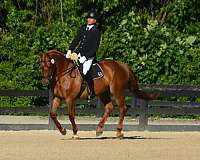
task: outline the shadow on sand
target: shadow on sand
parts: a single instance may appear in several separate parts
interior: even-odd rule
[[[168,138],[156,138],[148,137],[136,136],[132,136],[126,137],[126,136],[122,138],[112,137],[90,137],[92,138],[86,137],[80,137],[76,140],[115,140],[113,139],[122,140],[155,140],[166,139],[170,139]],[[71,138],[63,138],[60,140],[74,140]]]

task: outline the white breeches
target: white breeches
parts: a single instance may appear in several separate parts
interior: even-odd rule
[[[83,64],[83,73],[85,76],[90,69],[92,64],[93,58],[91,59],[86,60]]]

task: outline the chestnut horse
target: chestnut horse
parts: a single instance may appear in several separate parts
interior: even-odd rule
[[[88,89],[80,96],[82,80],[78,69],[73,61],[69,59],[65,58],[64,54],[55,50],[51,50],[46,53],[40,54],[42,77],[43,75],[42,82],[45,85],[50,84],[50,87],[53,93],[53,97],[50,115],[59,131],[60,131],[62,135],[66,135],[66,129],[62,127],[60,123],[57,118],[57,110],[60,105],[62,99],[64,98],[66,102],[68,110],[69,118],[72,125],[73,133],[73,138],[77,138],[77,126],[75,122],[75,106],[74,106],[76,98],[82,98],[87,97]],[[111,95],[113,95],[117,104],[120,109],[120,113],[119,120],[117,126],[117,137],[123,137],[122,129],[124,117],[127,110],[124,97],[124,91],[128,88],[133,95],[137,95],[141,98],[148,99],[153,99],[157,97],[157,95],[143,92],[138,90],[137,78],[134,73],[129,67],[129,66],[113,60],[107,59],[99,62],[104,74],[103,78],[94,80],[94,87],[95,95],[99,96],[101,100],[105,107],[105,111],[96,129],[96,135],[98,136],[102,134],[104,125],[107,119],[113,110],[113,105],[111,99]]]

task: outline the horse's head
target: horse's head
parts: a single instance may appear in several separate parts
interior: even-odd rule
[[[40,56],[40,60],[41,62],[40,66],[42,77],[42,84],[44,85],[48,85],[50,81],[51,80],[53,75],[52,76],[53,72],[55,63],[55,59],[51,58],[48,54],[49,53],[42,53],[38,56]]]
[[[58,51],[52,50],[51,50],[46,53],[42,53],[38,56],[40,56],[40,60],[41,62],[40,67],[42,75],[42,84],[44,85],[48,85],[50,81],[53,77],[54,75],[55,77],[57,73],[58,75],[66,71],[71,69],[72,68],[68,68],[70,63],[71,63],[72,65],[73,61],[67,58],[65,58],[64,54]]]

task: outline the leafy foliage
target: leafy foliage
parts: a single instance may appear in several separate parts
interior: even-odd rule
[[[200,84],[200,55],[200,7],[200,2],[195,0],[176,0],[172,1],[166,0],[154,0],[156,1],[138,0],[134,1],[130,0],[116,0],[112,1],[89,0],[87,5],[98,7],[101,14],[99,24],[102,31],[102,40],[100,48],[98,52],[98,59],[112,58],[129,64],[137,74],[140,83],[158,83],[181,84]],[[42,89],[43,87],[40,82],[39,64],[38,55],[41,52],[45,52],[51,49],[56,49],[65,52],[68,48],[80,25],[85,22],[86,11],[91,7],[82,6],[83,2],[87,2],[86,0],[81,1],[77,0],[20,0],[14,1],[10,0],[0,1],[0,89]],[[27,104],[42,103],[36,98],[17,100],[17,98],[6,101],[1,98],[1,103],[6,104],[6,103]]]

